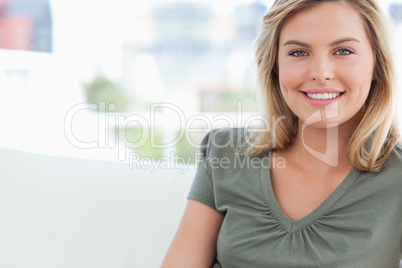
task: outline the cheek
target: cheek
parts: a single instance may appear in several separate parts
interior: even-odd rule
[[[280,64],[279,65],[279,82],[281,86],[281,90],[284,91],[289,91],[298,89],[302,83],[303,83],[306,77],[306,75],[305,66],[302,65],[298,66],[294,64],[296,63],[289,64],[285,62],[284,62]]]
[[[367,94],[370,89],[373,78],[373,66],[369,61],[365,64],[361,64],[358,66],[346,66],[341,69],[341,74],[349,89],[361,94]]]
[[[344,64],[341,69],[343,74],[349,76],[351,80],[352,79],[356,80],[356,83],[369,84],[371,84],[372,78],[373,80],[374,69],[375,63],[374,56],[370,57],[367,57],[359,58],[354,61],[349,62],[349,64]]]

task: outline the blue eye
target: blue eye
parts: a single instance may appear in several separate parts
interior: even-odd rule
[[[350,50],[346,49],[340,49],[334,54],[339,55],[348,55],[352,53]]]
[[[294,51],[290,53],[291,56],[300,57],[309,55],[307,53],[301,50],[296,50],[298,51]]]

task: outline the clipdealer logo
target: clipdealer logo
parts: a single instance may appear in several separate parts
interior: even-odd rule
[[[106,106],[105,101],[98,104],[88,103],[80,103],[72,107],[66,114],[64,124],[64,133],[67,140],[71,145],[82,149],[105,148],[116,148],[118,153],[118,161],[131,161],[131,165],[138,165],[145,156],[140,156],[135,150],[147,144],[152,148],[163,149],[167,152],[159,162],[173,163],[175,159],[168,159],[171,155],[170,153],[179,142],[184,138],[189,145],[198,151],[204,146],[198,142],[194,142],[190,135],[198,133],[207,134],[218,122],[229,128],[235,128],[236,124],[247,128],[252,125],[260,127],[258,128],[253,127],[253,131],[260,132],[270,131],[275,134],[274,129],[270,129],[269,120],[261,115],[251,115],[243,122],[241,107],[241,101],[235,118],[224,114],[215,115],[211,119],[201,113],[187,118],[184,112],[177,106],[167,103],[150,104],[150,112],[145,115],[136,113],[128,114],[112,114],[116,107],[113,103]],[[307,151],[320,160],[334,167],[338,165],[338,122],[327,123],[326,151],[322,153],[312,148],[306,143],[304,133],[308,127],[323,120],[335,119],[339,116],[338,101],[311,114],[303,123],[301,130],[303,144]],[[77,122],[82,114],[90,112],[97,118],[95,123],[97,128],[96,135],[88,139],[77,134],[80,126]],[[170,128],[169,140],[157,144],[156,139],[157,120],[165,123],[175,122]],[[129,141],[124,131],[133,126],[140,127],[141,137],[135,142]],[[111,127],[119,128],[125,135],[110,135]],[[279,121],[286,118],[282,117],[276,119],[272,118],[275,128]],[[180,162],[187,167],[189,162],[180,158]],[[166,111],[170,112],[170,117],[165,116]],[[199,127],[201,122],[204,127]],[[153,161],[147,161],[153,163],[159,160]],[[195,159],[199,157],[194,155]]]
[[[203,147],[192,135],[200,134],[203,136],[212,130],[214,126],[219,125],[229,128],[234,128],[238,125],[245,126],[255,125],[262,122],[265,126],[269,125],[264,117],[256,114],[249,115],[244,121],[241,102],[238,102],[237,112],[230,114],[216,114],[211,117],[203,114],[197,114],[190,116],[186,115],[178,106],[167,103],[158,103],[150,104],[150,109],[148,113],[140,113],[122,114],[112,113],[116,108],[114,104],[106,105],[105,101],[97,104],[91,103],[80,103],[72,107],[66,114],[64,122],[64,133],[67,141],[73,146],[81,149],[108,148],[116,148],[118,152],[118,161],[125,161],[132,158],[129,153],[144,146],[149,146],[153,149],[161,149],[165,151],[167,156],[184,138],[190,147],[198,151]],[[83,135],[81,128],[85,128],[81,122],[88,114],[92,114],[91,121],[95,126],[96,130],[95,135]],[[130,141],[126,134],[126,130],[134,127],[139,129],[140,137],[135,141]],[[163,141],[157,139],[157,130],[162,128],[163,132]],[[116,131],[119,132],[116,136]]]

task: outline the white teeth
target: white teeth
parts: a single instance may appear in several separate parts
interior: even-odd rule
[[[312,94],[308,94],[307,92],[307,96],[313,99],[321,100],[325,100],[332,99],[337,97],[342,94],[340,93],[324,93]]]

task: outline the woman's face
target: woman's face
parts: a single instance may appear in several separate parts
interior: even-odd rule
[[[373,78],[375,58],[371,44],[362,19],[348,2],[327,2],[310,8],[304,9],[291,16],[285,21],[279,36],[278,59],[279,82],[282,94],[287,104],[300,120],[316,122],[313,126],[324,128],[333,123],[340,125],[353,118],[361,109],[367,98]]]

